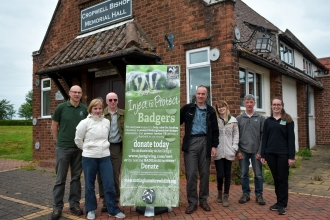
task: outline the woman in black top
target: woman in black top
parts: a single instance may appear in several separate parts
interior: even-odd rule
[[[270,210],[277,210],[280,215],[286,214],[286,209],[288,201],[288,183],[289,167],[295,163],[295,144],[294,123],[290,115],[285,112],[283,100],[279,98],[274,98],[271,103],[272,115],[265,120],[264,124],[262,140],[261,161],[264,165],[267,162],[271,171],[274,180],[276,197],[278,202],[271,206],[270,205]]]

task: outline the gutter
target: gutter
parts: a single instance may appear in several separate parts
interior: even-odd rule
[[[307,82],[302,79],[301,78],[294,75],[288,73],[286,70],[279,67],[263,60],[251,55],[248,53],[241,51],[240,50],[239,55],[240,57],[248,59],[252,61],[260,64],[271,69],[281,73],[284,75],[291,76],[289,77],[294,78],[299,81],[303,82],[307,84],[311,83],[309,82]],[[314,86],[319,88],[320,89],[325,89],[319,85],[317,85],[316,82]]]

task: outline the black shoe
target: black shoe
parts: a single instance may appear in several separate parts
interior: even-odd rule
[[[53,212],[51,214],[51,218],[52,220],[56,220],[60,219],[61,215],[61,210],[53,210]]]
[[[274,211],[278,210],[278,205],[276,204],[273,205],[269,207],[271,208],[268,208],[272,211]]]
[[[278,211],[279,215],[285,215],[286,213],[286,208],[278,206]]]
[[[197,210],[197,205],[193,206],[194,205],[189,205],[188,208],[187,208],[185,213],[187,214],[191,214]]]
[[[260,194],[258,195],[256,195],[256,203],[257,201],[259,205],[265,205],[266,204],[265,200],[264,200],[262,195]]]
[[[250,200],[250,196],[246,194],[242,194],[244,195],[240,198],[239,203],[243,204],[244,203],[245,203]]]
[[[206,200],[205,200],[200,203],[200,207],[205,211],[211,211],[210,207]]]
[[[101,209],[101,212],[108,212],[107,206],[106,203],[104,203]]]
[[[70,212],[78,216],[84,215],[83,214],[83,212],[79,206],[75,206],[77,207],[72,207],[70,208]]]

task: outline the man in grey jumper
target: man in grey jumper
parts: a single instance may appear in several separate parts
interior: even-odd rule
[[[239,147],[238,151],[237,156],[239,160],[239,164],[241,173],[241,181],[243,194],[239,201],[239,203],[243,204],[250,200],[250,193],[251,191],[249,183],[249,171],[250,161],[252,162],[252,166],[254,173],[254,180],[255,188],[256,202],[261,205],[265,205],[266,203],[262,197],[263,191],[263,185],[262,164],[260,160],[261,156],[261,142],[264,120],[266,119],[261,115],[254,111],[255,99],[253,95],[249,94],[244,97],[244,105],[246,109],[242,114],[237,117],[238,124],[239,128]]]

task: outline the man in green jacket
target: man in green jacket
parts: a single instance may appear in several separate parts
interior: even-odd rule
[[[123,147],[122,145],[124,130],[124,110],[117,107],[118,103],[118,97],[116,93],[111,92],[107,94],[106,99],[107,106],[104,110],[104,115],[110,122],[110,132],[109,136],[110,148],[110,158],[112,163],[114,179],[116,192],[116,201],[119,202],[120,194],[120,183],[119,179],[122,161],[122,151]],[[107,212],[106,202],[104,199],[103,187],[101,179],[98,174],[99,192],[100,198],[103,198],[103,203],[102,212]]]
[[[56,179],[53,191],[53,211],[51,215],[51,220],[58,220],[61,216],[64,205],[63,199],[65,191],[65,185],[68,171],[70,167],[71,178],[70,183],[69,200],[70,212],[78,216],[84,215],[80,207],[81,191],[81,187],[80,176],[82,172],[82,152],[76,145],[74,141],[76,128],[80,121],[86,118],[88,114],[86,106],[80,102],[82,95],[82,90],[80,86],[75,85],[70,88],[69,95],[70,99],[65,102],[58,105],[55,110],[52,116],[52,125],[51,129],[53,137],[56,142],[55,154],[56,158]]]

